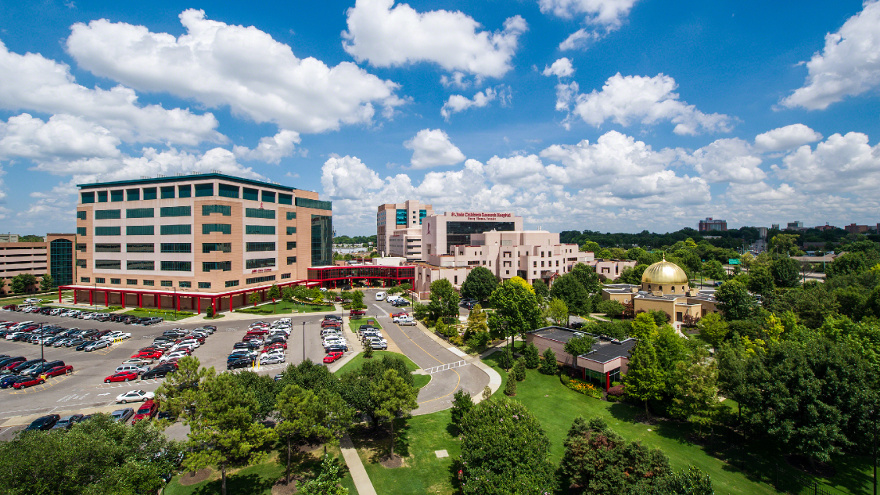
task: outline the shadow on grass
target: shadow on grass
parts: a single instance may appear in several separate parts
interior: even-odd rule
[[[272,488],[276,480],[262,477],[257,474],[246,474],[242,475],[232,475],[227,477],[227,493],[239,495],[259,495]],[[222,481],[218,479],[205,484],[196,489],[193,493],[199,495],[214,495],[221,492],[221,487]]]
[[[370,428],[362,426],[352,431],[350,435],[356,448],[369,452],[369,462],[377,464],[388,457],[390,452],[391,432],[386,421],[375,428]],[[410,456],[411,431],[408,420],[403,418],[395,419],[394,436],[394,451],[395,455],[405,458]]]

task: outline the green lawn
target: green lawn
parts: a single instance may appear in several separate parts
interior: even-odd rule
[[[410,360],[407,356],[399,353],[384,351],[374,351],[373,359],[380,359],[386,355],[398,357],[402,359],[410,372],[420,369],[417,365]],[[360,368],[366,359],[362,353],[360,353],[334,373],[339,376],[343,374]],[[428,384],[431,376],[427,375],[413,374],[415,388],[419,389]]]
[[[380,329],[382,328],[376,318],[365,317],[363,318],[353,319],[349,321],[349,327],[352,332],[357,333],[358,329],[362,325],[368,324],[372,326]]]
[[[139,317],[161,317],[167,321],[176,321],[188,318],[194,316],[195,313],[184,311],[177,311],[169,310],[171,311],[145,308],[139,308],[123,312],[122,314],[131,315]]]
[[[279,301],[276,303],[267,303],[261,304],[255,307],[252,306],[239,308],[233,311],[241,313],[264,315],[270,315],[275,314],[280,315],[296,313],[329,312],[334,312],[334,306],[310,305],[285,301]]]

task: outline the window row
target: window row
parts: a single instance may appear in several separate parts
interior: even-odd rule
[[[125,200],[131,201],[180,198],[199,197],[210,197],[215,196],[214,183],[198,183],[178,185],[110,190],[108,196],[108,191],[82,191],[80,200],[84,204],[109,202],[121,202]],[[294,199],[292,194],[278,192],[238,186],[221,182],[216,189],[216,196],[290,205],[294,205]],[[297,202],[302,198],[296,198]]]

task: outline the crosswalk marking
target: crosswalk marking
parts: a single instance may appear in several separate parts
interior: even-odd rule
[[[450,363],[428,368],[424,368],[423,371],[428,374],[432,374],[444,371],[455,368],[463,367],[468,363],[462,359],[461,361]]]

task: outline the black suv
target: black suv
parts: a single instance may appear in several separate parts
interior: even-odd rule
[[[231,361],[227,363],[227,370],[237,369],[244,368],[252,367],[255,363],[255,359],[249,356]]]
[[[53,414],[41,417],[32,422],[26,429],[26,431],[39,430],[49,430],[56,424],[61,417],[57,414]]]
[[[150,379],[155,378],[161,378],[165,377],[169,373],[176,372],[177,368],[174,364],[169,364],[167,363],[158,365],[144,373],[141,377],[142,380]]]

